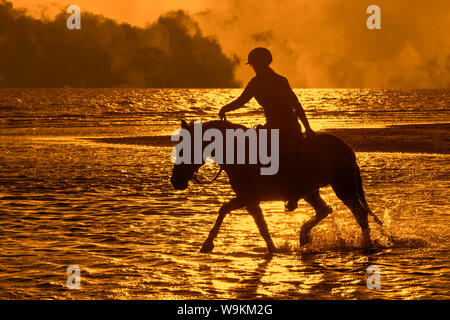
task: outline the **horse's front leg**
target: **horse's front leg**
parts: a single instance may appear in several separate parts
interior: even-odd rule
[[[247,211],[251,214],[254,219],[261,234],[266,243],[268,250],[269,253],[273,253],[277,250],[272,240],[268,229],[267,224],[264,218],[261,207],[259,205],[255,205],[253,206],[247,206]]]
[[[234,198],[228,202],[223,205],[219,210],[219,215],[216,221],[207,238],[203,244],[200,252],[205,253],[211,252],[214,247],[214,240],[217,236],[222,223],[226,215],[230,212],[237,209],[244,207],[244,204],[236,198]]]

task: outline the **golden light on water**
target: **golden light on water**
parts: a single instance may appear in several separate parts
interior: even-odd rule
[[[99,121],[112,123],[104,128],[96,122],[87,127],[51,128],[38,122],[55,120],[36,117],[34,124],[36,135],[19,135],[24,128],[6,129],[17,135],[3,136],[0,141],[9,151],[2,156],[11,169],[3,169],[3,174],[16,184],[19,193],[3,190],[3,204],[11,218],[3,221],[2,231],[11,233],[1,250],[17,266],[3,274],[4,278],[18,277],[22,279],[22,287],[15,284],[15,290],[1,290],[8,297],[22,297],[28,294],[35,297],[74,298],[155,299],[246,299],[263,298],[286,299],[357,299],[380,298],[407,299],[425,297],[432,293],[444,292],[447,287],[444,277],[447,271],[445,246],[448,232],[448,204],[442,201],[448,194],[448,182],[444,179],[449,155],[436,153],[358,152],[357,156],[368,201],[374,212],[386,222],[386,227],[401,240],[396,244],[390,244],[381,234],[379,229],[371,220],[372,238],[379,243],[379,251],[367,253],[361,250],[361,231],[353,216],[328,187],[321,190],[323,198],[335,211],[312,231],[312,245],[301,250],[298,239],[300,227],[315,214],[312,208],[301,200],[295,213],[285,213],[282,202],[269,202],[261,204],[269,230],[280,252],[270,257],[253,219],[244,209],[227,215],[216,240],[213,252],[205,255],[198,252],[217,216],[218,208],[233,196],[225,173],[214,184],[200,185],[192,183],[186,191],[174,191],[169,180],[172,168],[170,153],[173,146],[166,138],[180,125],[178,116],[163,122],[151,122],[151,115],[143,119],[126,114],[136,125],[109,127],[117,122],[122,124],[124,119],[99,117]],[[338,119],[311,113],[313,122],[329,129],[337,121],[344,123],[359,113],[340,115],[345,109],[342,100],[365,106],[371,93],[353,90],[296,90],[306,106],[321,106]],[[165,95],[170,103],[184,109],[188,104],[178,105],[178,101],[192,99],[192,110],[183,117],[188,120],[215,120],[218,108],[211,90],[174,90]],[[67,265],[80,265],[83,279],[81,291],[64,291]],[[367,267],[372,264],[383,266],[382,289],[377,291],[366,289]],[[250,125],[263,122],[262,114],[252,104],[249,114],[236,112],[229,120]],[[386,129],[358,130],[353,133],[350,129],[347,140],[362,144],[369,136]],[[132,91],[125,99],[138,102],[163,95],[150,90]],[[217,165],[208,165],[201,169],[199,177],[209,182],[217,172]],[[437,138],[445,135],[441,125],[420,126],[421,135],[427,129]],[[217,91],[218,102],[234,96],[240,91],[232,89]],[[106,103],[116,110],[117,93],[105,92],[115,100]],[[49,257],[47,263],[38,259],[43,251]],[[18,250],[27,251],[27,256],[16,259]],[[198,110],[207,107],[208,112],[199,117]],[[395,138],[399,136],[393,128],[390,134]],[[97,91],[93,96],[101,97],[103,91]],[[381,123],[369,118],[365,123]],[[42,278],[36,274],[43,272],[47,276]]]

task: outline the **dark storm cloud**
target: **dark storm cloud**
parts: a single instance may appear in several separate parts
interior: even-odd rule
[[[238,61],[235,57],[229,58],[224,54],[220,45],[213,37],[204,37],[197,23],[183,11],[173,11],[162,16],[154,23],[144,28],[136,27],[126,24],[120,24],[113,20],[87,12],[81,13],[81,30],[67,30],[66,20],[69,15],[64,12],[52,19],[40,20],[28,16],[26,11],[13,8],[11,2],[0,0],[0,87],[114,87],[118,86],[137,87],[233,87],[239,84],[234,79],[234,70]]]

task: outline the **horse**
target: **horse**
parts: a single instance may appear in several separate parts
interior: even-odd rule
[[[377,224],[382,225],[381,221],[372,212],[365,198],[360,171],[353,149],[338,137],[325,133],[315,133],[314,135],[302,138],[301,149],[301,155],[298,160],[299,169],[297,173],[298,181],[295,192],[299,199],[303,199],[313,207],[316,215],[301,226],[299,238],[301,248],[312,241],[310,231],[333,211],[321,197],[318,189],[330,185],[338,198],[351,210],[362,231],[363,247],[370,247],[371,243],[368,219],[369,214],[373,217]],[[222,223],[226,215],[234,210],[245,208],[253,218],[266,245],[269,253],[273,253],[277,250],[271,237],[259,203],[266,201],[284,201],[288,199],[289,190],[285,180],[279,173],[272,175],[260,175],[260,164],[228,164],[224,163],[219,166],[228,176],[231,187],[236,196],[221,206],[215,223],[199,251],[206,254],[214,249],[214,240],[217,236]],[[185,190],[188,186],[190,180],[196,180],[197,171],[206,162],[202,159],[201,163],[175,163],[172,170],[171,183],[175,190]],[[225,138],[227,129],[236,129],[248,130],[245,126],[222,120],[213,120],[202,124],[203,130],[218,129]],[[183,119],[180,127],[194,135],[194,123],[187,124]]]

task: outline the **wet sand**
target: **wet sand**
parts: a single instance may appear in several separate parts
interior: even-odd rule
[[[363,152],[393,152],[416,153],[427,153],[450,154],[450,123],[445,123],[441,124],[400,125],[394,125],[386,128],[340,129],[326,130],[324,131],[338,136],[352,146],[356,151]]]
[[[339,137],[349,144],[358,152],[393,152],[450,154],[450,123],[444,123],[440,124],[425,124],[403,125],[395,125],[384,128],[361,128],[339,129],[328,129],[320,131],[333,134]],[[170,141],[170,136],[136,136],[134,137],[106,138],[89,138],[89,140],[102,143],[123,144],[150,146],[172,146],[176,143]]]

